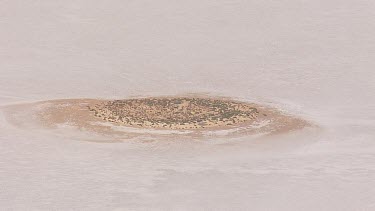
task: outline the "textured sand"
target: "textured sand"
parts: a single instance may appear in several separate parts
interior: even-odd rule
[[[93,105],[88,106],[89,110],[93,112],[95,116],[106,121],[119,123],[126,126],[138,126],[144,128],[170,129],[177,130],[213,128],[252,122],[258,117],[259,113],[254,105],[241,102],[210,98],[188,97],[154,97],[152,98],[142,98],[106,101]]]

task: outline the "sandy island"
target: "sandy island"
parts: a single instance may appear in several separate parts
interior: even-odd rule
[[[187,138],[191,137],[234,136],[254,134],[278,134],[303,128],[310,124],[306,121],[297,117],[286,114],[274,108],[251,103],[241,102],[224,98],[198,97],[153,97],[147,98],[117,100],[71,99],[53,100],[33,103],[13,105],[3,108],[8,121],[19,128],[29,129],[37,129],[60,130],[60,134],[67,129],[92,133],[109,136],[114,140],[125,140],[147,135],[148,137],[167,136],[174,137],[178,136]]]

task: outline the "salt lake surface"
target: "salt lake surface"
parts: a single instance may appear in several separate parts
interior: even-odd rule
[[[285,1],[199,0],[182,1],[112,0],[108,1],[88,0],[42,1],[22,0],[2,0],[0,6],[0,106],[44,100],[71,98],[121,98],[198,93],[214,96],[224,96],[273,106],[312,122],[316,127],[271,137],[247,136],[232,138],[212,138],[204,141],[191,139],[175,141],[168,139],[152,139],[146,136],[126,142],[117,143],[89,142],[84,140],[95,138],[95,134],[72,130],[68,133],[56,134],[52,131],[14,128],[0,112],[0,209],[5,210],[210,210],[375,210],[375,74],[375,3],[367,0]]]

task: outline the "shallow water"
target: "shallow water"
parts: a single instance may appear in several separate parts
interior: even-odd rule
[[[174,2],[166,0],[156,1],[87,1],[0,1],[0,105],[66,98],[126,98],[136,96],[173,95],[192,93],[206,93],[213,96],[226,96],[247,101],[268,104],[309,120],[320,127],[272,137],[262,138],[251,136],[231,139],[213,138],[206,141],[158,139],[107,144],[79,140],[96,139],[95,134],[82,132],[78,134],[56,134],[43,130],[21,130],[12,126],[0,114],[0,208],[5,209],[58,209],[191,210],[375,210],[375,153],[375,78],[373,70],[375,66],[375,4],[366,0],[290,1],[196,1]]]

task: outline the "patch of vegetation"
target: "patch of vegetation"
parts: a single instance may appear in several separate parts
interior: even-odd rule
[[[205,125],[212,126],[218,125],[223,122],[231,125],[237,123],[251,120],[255,118],[258,113],[256,109],[247,104],[231,101],[201,98],[153,98],[139,99],[119,100],[109,101],[89,109],[96,116],[108,120],[129,125],[145,126],[145,122],[148,122],[147,126],[156,127],[175,127],[183,129],[186,128],[204,128]]]

